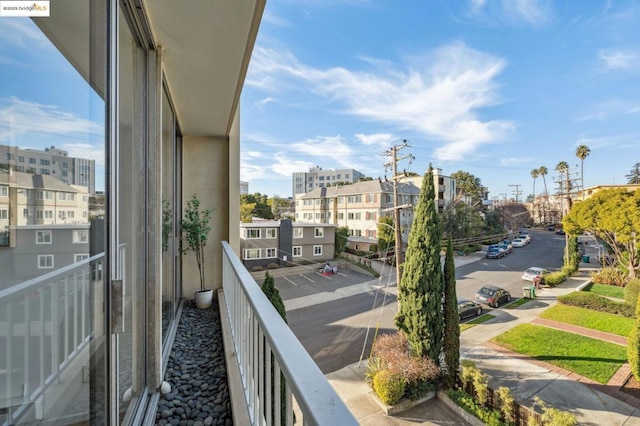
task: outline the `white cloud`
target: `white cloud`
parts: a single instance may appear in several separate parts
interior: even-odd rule
[[[37,140],[50,142],[54,139],[75,140],[79,142],[65,142],[61,148],[69,151],[70,155],[77,157],[95,159],[97,165],[104,165],[104,127],[100,124],[77,116],[71,113],[62,111],[56,106],[24,101],[12,97],[1,101],[7,104],[0,108],[0,141],[4,142],[28,138],[32,142]]]
[[[552,4],[547,0],[470,0],[468,8],[468,16],[474,19],[483,21],[488,24],[505,23],[511,25],[518,25],[523,24],[536,27],[547,24],[552,18]]]
[[[359,133],[355,135],[356,139],[366,146],[373,146],[377,147],[382,150],[390,148],[393,144],[399,140],[399,138],[390,133],[386,133],[366,134]]]
[[[296,160],[292,160],[287,153],[283,152],[278,152],[274,157],[275,163],[271,166],[271,170],[275,173],[284,177],[291,178],[294,172],[308,171],[310,168],[315,166],[314,162]]]
[[[600,50],[599,54],[599,58],[607,70],[625,70],[634,69],[640,66],[640,56],[638,52],[618,50],[608,49],[610,50]]]
[[[440,159],[457,159],[476,150],[484,144],[498,141],[515,128],[512,122],[498,120],[481,121],[476,112],[480,109],[498,104],[497,85],[495,81],[506,65],[503,59],[472,49],[459,42],[455,42],[413,59],[406,69],[386,67],[368,72],[362,71],[352,71],[341,67],[322,69],[310,67],[297,60],[290,52],[259,47],[255,49],[250,74],[260,75],[271,81],[270,87],[295,79],[304,83],[313,91],[344,105],[344,112],[369,120],[408,130],[415,130],[442,144],[436,152]]]
[[[259,109],[263,109],[263,107],[267,104],[275,101],[275,98],[271,97],[267,97],[265,98],[255,102],[254,105]]]

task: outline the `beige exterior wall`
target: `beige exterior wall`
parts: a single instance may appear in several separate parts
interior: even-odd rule
[[[185,207],[188,199],[195,193],[200,198],[202,208],[210,208],[214,209],[212,224],[213,228],[209,236],[209,241],[205,249],[205,269],[207,286],[214,289],[219,289],[222,285],[222,251],[220,241],[229,241],[231,233],[237,238],[237,225],[238,221],[234,222],[234,232],[230,233],[230,211],[231,213],[229,183],[230,153],[231,147],[227,138],[219,137],[204,137],[183,135],[183,178],[182,203]],[[183,267],[182,288],[184,297],[193,299],[193,292],[199,289],[198,270],[194,254],[188,253],[182,257]],[[239,163],[235,166],[239,169]],[[239,187],[239,176],[237,186]]]
[[[240,195],[241,191],[240,172],[240,121],[239,104],[230,130],[229,139],[229,159],[228,163],[233,166],[229,168],[229,183],[228,187],[229,199],[228,209],[229,219],[229,223],[228,242],[240,258],[240,241],[238,232],[234,232],[240,222]]]

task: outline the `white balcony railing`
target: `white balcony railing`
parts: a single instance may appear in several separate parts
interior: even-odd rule
[[[294,398],[300,410],[302,418],[295,417],[296,424],[341,426],[358,424],[356,420],[335,392],[313,360],[272,305],[228,244],[223,241],[223,289],[226,306],[221,307],[221,315],[228,315],[245,397],[251,422],[255,425],[292,425],[294,420],[292,398]],[[281,385],[286,390],[280,393]],[[281,383],[281,372],[285,380]]]
[[[0,291],[0,424],[13,424],[30,410],[29,418],[43,420],[43,396],[49,387],[60,382],[59,377],[78,367],[74,361],[82,352],[87,350],[92,333],[92,305],[93,283],[102,280],[104,255],[100,254]]]

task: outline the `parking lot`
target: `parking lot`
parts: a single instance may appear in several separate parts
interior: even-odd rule
[[[285,302],[289,300],[302,298],[323,293],[339,293],[344,295],[345,290],[350,290],[360,292],[367,291],[367,288],[377,285],[379,279],[368,274],[351,269],[348,264],[338,264],[337,274],[325,276],[317,270],[322,266],[320,265],[312,270],[294,271],[290,274],[274,277],[275,283],[280,292],[281,296]],[[362,286],[363,283],[368,285]]]

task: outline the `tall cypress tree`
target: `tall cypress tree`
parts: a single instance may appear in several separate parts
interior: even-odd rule
[[[455,267],[453,253],[453,247],[451,237],[449,236],[444,268],[444,359],[447,371],[446,378],[447,382],[452,389],[455,386],[457,373],[459,368],[460,336],[459,317],[457,309],[457,301],[455,271]]]
[[[401,281],[398,285],[398,312],[395,318],[396,327],[406,334],[412,356],[427,356],[438,364],[443,342],[444,327],[442,305],[444,289],[444,284],[440,258],[442,231],[436,205],[433,178],[433,169],[431,165],[424,177],[419,200],[415,210],[414,219],[410,234]]]
[[[279,291],[275,285],[273,277],[267,272],[261,288],[264,293],[278,312],[285,322],[287,322],[286,315],[286,311],[284,303],[279,293]]]

